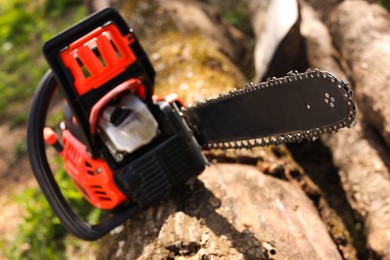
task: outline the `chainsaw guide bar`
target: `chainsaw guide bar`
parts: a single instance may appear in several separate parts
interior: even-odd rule
[[[198,142],[204,147],[209,149],[250,148],[258,146],[276,145],[291,142],[298,142],[306,139],[313,140],[323,133],[335,133],[340,128],[353,126],[356,122],[355,117],[356,111],[352,96],[352,92],[347,81],[338,79],[330,73],[316,69],[310,69],[303,73],[291,72],[284,77],[267,79],[267,81],[256,84],[250,83],[242,89],[235,90],[221,94],[216,98],[200,102],[196,105],[183,111],[186,121],[193,130]]]

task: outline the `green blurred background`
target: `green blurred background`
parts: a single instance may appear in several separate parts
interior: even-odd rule
[[[0,123],[3,133],[24,132],[31,97],[40,79],[48,68],[41,51],[43,43],[62,30],[85,17],[88,13],[85,2],[77,0],[39,0],[35,1],[23,0],[0,0]],[[12,139],[13,147],[9,147],[7,157],[12,158],[5,164],[0,164],[0,178],[9,184],[2,185],[0,193],[0,206],[4,211],[15,210],[14,204],[22,216],[18,218],[17,228],[9,232],[0,230],[0,259],[58,259],[79,257],[81,255],[86,258],[91,254],[94,244],[82,242],[68,235],[51,210],[36,184],[26,185],[19,183],[10,175],[31,175],[30,171],[18,172],[11,170],[13,165],[20,163],[26,164],[25,168],[29,169],[26,157],[26,142],[25,138]],[[84,203],[79,193],[71,190],[66,195],[77,203]],[[68,181],[62,181],[61,186],[65,189],[72,184]],[[60,170],[56,177],[58,179],[63,179],[64,171]],[[11,134],[1,138],[14,138]],[[6,217],[0,217],[0,221],[7,221]],[[11,186],[22,186],[21,190]],[[22,182],[26,179],[21,178],[18,182]]]

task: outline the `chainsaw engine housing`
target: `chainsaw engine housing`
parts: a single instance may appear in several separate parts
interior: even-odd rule
[[[98,128],[97,132],[103,132],[107,126],[111,129],[115,129],[110,133],[121,132],[125,133],[123,138],[133,133],[137,137],[137,131],[152,131],[152,139],[147,138],[142,141],[148,143],[138,146],[135,151],[125,152],[117,149],[115,145],[109,143],[109,137],[102,137],[109,149],[113,151],[106,155],[107,159],[112,162],[110,166],[103,158],[92,158],[87,151],[87,147],[75,137],[79,129],[73,117],[65,116],[65,128],[62,132],[63,147],[62,155],[66,170],[74,182],[76,187],[91,204],[98,208],[105,209],[113,209],[125,202],[135,202],[143,209],[155,200],[167,194],[174,187],[183,183],[202,172],[208,162],[204,156],[199,145],[193,136],[192,132],[183,119],[177,102],[158,101],[153,103],[148,107],[144,104],[137,104],[147,110],[142,121],[152,120],[152,130],[148,124],[138,127],[136,131],[129,130],[131,124],[136,121],[131,112],[126,118],[122,119],[122,124],[117,125],[105,119],[98,119],[104,121]],[[130,99],[139,100],[135,103],[141,102],[137,97],[131,94],[126,94],[116,106],[121,107],[121,103]],[[104,109],[113,111],[113,105],[103,109],[102,116],[108,117],[104,113]]]
[[[45,57],[51,69],[42,79],[34,95],[28,123],[28,143],[30,159],[35,176],[54,211],[68,230],[79,237],[88,240],[96,240],[136,213],[168,193],[175,187],[200,174],[208,163],[190,129],[184,120],[181,111],[184,103],[174,95],[170,95],[166,98],[153,96],[155,72],[147,56],[134,33],[114,9],[108,8],[93,15],[49,40],[43,47]],[[43,141],[53,146],[62,157],[65,169],[85,199],[98,208],[111,211],[111,216],[97,225],[92,225],[78,217],[69,206],[53,176],[45,153]],[[64,115],[59,136],[51,129],[44,126],[51,99],[58,84],[65,98]]]

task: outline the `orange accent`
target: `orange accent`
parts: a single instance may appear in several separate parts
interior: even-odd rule
[[[131,33],[127,35],[123,36],[114,24],[110,24],[106,26],[98,28],[81,38],[70,44],[68,48],[61,52],[60,57],[66,67],[70,70],[74,80],[74,85],[78,93],[82,95],[91,90],[99,87],[113,78],[125,70],[127,66],[135,62],[137,58],[129,46],[134,40]]]
[[[56,133],[50,128],[49,127],[45,127],[43,133],[44,139],[47,144],[51,145],[55,145],[58,141],[58,137]]]
[[[78,124],[76,117],[72,115],[72,121],[75,125],[79,125]]]
[[[177,94],[173,93],[165,96],[159,96],[153,95],[152,97],[153,101],[167,101],[168,103],[172,103],[176,102],[180,103],[183,107],[187,107],[186,106],[184,102],[181,98],[179,98]]]
[[[87,152],[86,147],[71,134],[69,130],[63,130],[63,137],[64,149],[61,154],[64,160],[65,168],[67,172],[73,180],[77,189],[82,193],[85,199],[89,201],[93,205],[101,209],[112,209],[122,202],[126,199],[125,195],[120,192],[114,183],[113,174],[106,162],[101,159],[92,159]]]
[[[91,110],[89,118],[90,128],[92,134],[96,134],[96,125],[99,114],[101,109],[108,103],[113,100],[113,98],[119,95],[124,92],[132,89],[136,92],[139,97],[144,98],[145,96],[145,91],[144,87],[139,79],[133,78],[122,83],[113,89],[105,95],[97,102],[94,105]]]

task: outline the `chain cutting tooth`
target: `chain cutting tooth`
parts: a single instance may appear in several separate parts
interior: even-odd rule
[[[293,76],[297,73],[295,73],[296,71],[291,70],[286,74],[289,76]]]
[[[262,146],[262,144],[261,139],[258,138],[254,140],[255,142],[255,146]]]
[[[253,139],[249,141],[249,144],[253,147],[257,146],[256,145],[256,139]]]
[[[231,90],[230,90],[229,94],[232,95],[236,95],[237,91],[237,89],[233,89]]]
[[[349,81],[346,79],[342,79],[341,82],[346,86],[350,85]]]

